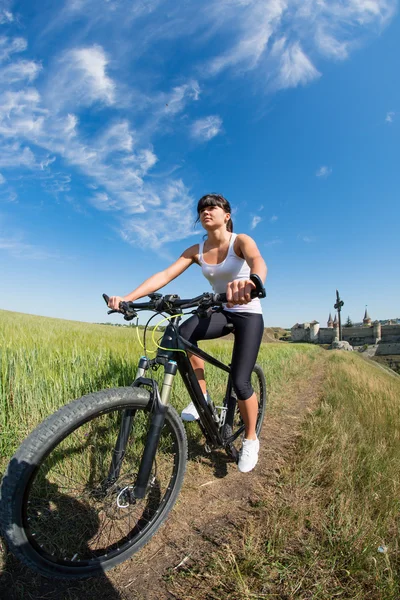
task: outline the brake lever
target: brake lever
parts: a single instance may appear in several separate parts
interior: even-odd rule
[[[109,300],[109,296],[107,294],[103,293],[102,296],[108,307]],[[115,313],[119,313],[120,311],[116,309],[112,309],[108,311],[107,310],[107,315],[108,315]]]

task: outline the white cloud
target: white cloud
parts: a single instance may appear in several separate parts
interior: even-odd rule
[[[228,70],[233,77],[242,76],[244,72],[258,69],[258,80],[262,79],[269,90],[271,82],[275,89],[307,84],[320,75],[315,63],[319,55],[338,60],[343,60],[366,39],[368,34],[376,35],[391,21],[397,8],[397,0],[204,0],[201,12],[195,0],[179,3],[169,0],[155,0],[144,3],[134,3],[130,0],[123,0],[103,2],[99,11],[97,0],[71,0],[66,4],[69,8],[69,19],[75,19],[77,11],[85,16],[89,28],[99,27],[100,22],[117,36],[126,56],[139,57],[149,48],[154,49],[157,44],[167,40],[172,49],[174,39],[196,39],[196,45],[186,44],[189,56],[192,49],[204,45],[208,57],[200,70],[203,75],[216,76]],[[133,40],[126,25],[136,17],[141,17],[140,27],[136,28]],[[286,41],[278,56],[275,42],[283,37]]]
[[[109,64],[109,59],[101,46],[96,44],[89,47],[77,48],[66,51],[54,67],[54,72],[46,92],[47,97],[51,103],[53,108],[59,111],[64,107],[73,106],[90,106],[95,103],[100,103],[106,105],[113,105],[116,101],[116,83],[107,75],[107,68]]]
[[[14,20],[13,13],[12,15],[11,11],[4,9],[0,9],[0,24],[9,23],[13,22]]]
[[[17,142],[2,144],[0,148],[0,167],[4,168],[17,167],[34,168],[37,163],[34,154],[28,146],[24,146]]]
[[[0,70],[0,84],[12,84],[24,80],[31,82],[37,77],[41,69],[41,65],[33,61],[26,60],[22,60],[10,64]]]
[[[12,190],[8,190],[8,194],[7,201],[9,203],[14,203],[18,201],[18,197],[17,193],[14,190],[10,189]]]
[[[218,2],[211,2],[210,18],[220,20],[220,26],[224,23],[229,24],[233,29],[231,38],[232,42],[231,46],[224,52],[212,59],[208,67],[210,73],[215,75],[227,68],[237,68],[241,71],[255,68],[266,50],[270,38],[279,25],[284,12],[288,4],[286,0],[274,0],[267,2],[261,0],[232,2],[224,0]]]
[[[302,236],[301,238],[303,242],[308,243],[312,243],[316,241],[316,239],[315,237],[307,236]]]
[[[3,185],[6,181],[6,180],[2,174],[0,172],[0,185]]]
[[[322,166],[316,171],[315,175],[318,177],[325,178],[332,174],[332,168],[328,166]]]
[[[349,52],[349,48],[350,44],[346,41],[341,41],[336,38],[327,31],[325,27],[322,24],[317,27],[316,36],[316,43],[318,48],[322,54],[330,58],[341,60],[348,58]]]
[[[99,193],[103,193],[114,200],[108,206],[127,211],[128,215],[143,210],[144,203],[152,205],[159,203],[153,190],[148,191],[143,179],[158,160],[151,147],[135,148],[135,135],[126,120],[106,126],[104,130],[88,143],[80,139],[79,130],[79,121],[75,115],[68,114],[64,116],[52,115],[50,111],[43,107],[43,100],[38,91],[32,88],[17,92],[5,92],[0,98],[0,135],[11,140],[0,147],[0,167],[24,167],[34,170],[42,170],[52,162],[57,154],[69,164],[76,167],[100,187]],[[54,191],[69,191],[69,182],[65,183],[58,176],[58,183],[48,187]],[[100,195],[94,202],[95,206],[104,208]],[[40,156],[40,148],[45,151],[45,155]],[[31,150],[35,146],[36,155]],[[25,143],[18,141],[24,139]]]
[[[207,12],[212,30],[219,33],[229,32],[227,48],[212,58],[207,65],[208,73],[217,76],[223,69],[231,68],[236,76],[257,67],[268,88],[281,89],[306,84],[321,76],[314,63],[318,55],[337,60],[347,59],[352,50],[358,48],[368,32],[379,33],[394,16],[397,4],[397,0],[349,0],[345,2],[341,0],[220,0],[216,2],[209,2]]]
[[[204,118],[199,119],[194,122],[191,127],[191,136],[195,139],[201,141],[209,141],[217,135],[222,132],[222,120],[219,116],[215,115],[211,115]]]
[[[125,19],[129,21],[133,18],[148,14],[158,7],[162,0],[147,0],[144,2],[132,2],[132,0],[125,2],[118,0],[66,0],[65,5],[65,10],[73,15],[80,13],[90,15],[95,22],[102,20],[107,21],[116,13],[120,10]],[[98,9],[101,3],[101,10]]]
[[[270,218],[270,222],[273,223],[277,221],[278,220],[278,216],[274,215]]]
[[[275,239],[273,240],[268,241],[263,245],[268,246],[270,246],[277,245],[282,243],[282,240],[280,239]]]
[[[44,177],[42,182],[42,186],[47,192],[55,195],[56,196],[61,193],[65,193],[70,191],[71,187],[70,186],[72,180],[71,176],[63,173],[55,172],[57,173],[50,173],[45,177]]]
[[[93,187],[89,202],[99,210],[107,210],[126,220],[122,234],[127,241],[158,247],[165,242],[190,236],[193,199],[181,180],[150,178],[159,158],[153,146],[155,134],[175,134],[177,122],[180,130],[187,129],[187,106],[210,94],[214,77],[240,77],[253,70],[258,82],[269,91],[308,84],[319,77],[318,62],[320,57],[343,61],[369,35],[376,35],[392,18],[397,4],[395,0],[237,0],[204,0],[201,12],[195,0],[182,3],[165,0],[134,3],[130,0],[67,0],[47,30],[65,27],[65,22],[75,23],[74,46],[59,50],[54,46],[54,57],[44,70],[35,56],[22,61],[18,54],[27,50],[27,41],[21,37],[0,37],[0,168],[30,169],[48,190],[56,193],[69,191],[74,169],[84,174]],[[200,119],[192,110],[190,133],[195,138],[206,142],[222,131],[222,118],[216,114]],[[187,49],[180,80],[166,84],[165,66],[175,49],[174,40]],[[142,65],[150,63],[144,53],[150,48],[153,58],[161,47],[162,62],[152,61],[151,78]],[[88,113],[98,122],[96,134],[84,127]],[[0,22],[12,22],[13,14],[5,8],[0,14]],[[315,174],[325,178],[333,172],[331,167],[323,166]],[[107,51],[95,41],[105,39],[102,33],[107,35]],[[178,217],[183,207],[188,211],[181,225]],[[132,36],[132,21],[139,17],[140,23]],[[395,115],[393,111],[386,114],[386,122],[391,123]],[[254,229],[262,218],[254,217],[251,225]],[[71,174],[62,174],[62,165],[66,165]],[[161,170],[168,173],[169,165],[164,162]],[[184,70],[188,64],[191,70],[187,75]],[[197,56],[206,56],[200,64]],[[90,46],[81,39],[92,40]]]
[[[43,170],[47,169],[47,167],[56,161],[56,157],[47,156],[41,160],[39,164],[40,169],[43,171]]]
[[[155,249],[159,248],[166,243],[185,239],[191,234],[195,235],[193,219],[194,200],[181,180],[169,182],[160,192],[160,206],[152,209],[149,214],[141,216],[140,219],[134,218],[128,221],[124,220],[124,225],[120,232],[123,239],[130,243]]]
[[[188,99],[196,101],[198,100],[201,92],[200,87],[197,81],[192,80],[187,83],[174,87],[171,93],[162,95],[162,101],[165,101],[166,113],[175,114],[182,111],[185,106]]]
[[[385,122],[388,123],[392,123],[394,119],[396,113],[393,111],[388,111],[386,115]]]
[[[0,61],[2,62],[10,58],[13,54],[25,51],[27,47],[27,42],[24,38],[18,37],[12,38],[12,39],[5,36],[1,36],[0,39]]]
[[[262,220],[262,218],[258,216],[253,216],[250,227],[252,230],[256,228],[256,227]]]
[[[116,207],[115,201],[111,199],[109,195],[103,192],[99,192],[92,197],[90,201],[93,206],[102,211],[108,211]]]
[[[139,163],[139,167],[142,175],[146,175],[158,161],[157,157],[151,149],[142,149],[137,153],[137,158]]]
[[[134,141],[134,133],[130,128],[129,121],[125,120],[117,123],[113,123],[98,136],[96,145],[98,150],[104,157],[115,152],[132,152]]]
[[[321,75],[304,52],[299,42],[293,43],[286,48],[286,39],[284,38],[275,43],[271,54],[274,56],[278,55],[278,72],[273,85],[278,89],[283,89],[297,86],[299,84],[304,85],[319,77]]]
[[[16,258],[19,258],[35,260],[47,260],[51,258],[57,258],[57,255],[44,250],[37,246],[26,243],[19,238],[9,238],[0,236],[0,252],[4,251]]]

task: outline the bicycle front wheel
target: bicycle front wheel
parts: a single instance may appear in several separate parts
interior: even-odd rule
[[[0,495],[0,521],[4,535],[12,551],[26,564],[38,572],[47,576],[67,578],[77,578],[91,576],[104,571],[125,560],[144,545],[162,524],[174,504],[182,484],[187,458],[187,439],[182,423],[173,407],[168,408],[146,495],[143,499],[134,499],[132,492],[141,459],[151,418],[150,396],[148,390],[127,387],[107,390],[88,395],[62,408],[42,423],[22,444],[10,462],[3,479]],[[127,414],[130,420],[126,438],[125,455],[116,457],[117,442],[121,425]]]

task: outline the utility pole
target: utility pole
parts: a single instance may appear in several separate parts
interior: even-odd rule
[[[340,299],[338,290],[336,290],[336,303],[334,304],[334,308],[336,309],[338,313],[339,331],[339,341],[342,341],[342,334],[341,315],[341,309],[344,304],[344,302]]]

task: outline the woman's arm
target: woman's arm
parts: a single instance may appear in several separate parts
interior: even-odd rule
[[[239,243],[239,247],[242,254],[249,266],[252,274],[256,274],[265,282],[267,274],[267,267],[265,262],[261,255],[256,243],[250,236],[243,234],[239,234],[237,237]]]
[[[164,270],[153,275],[131,292],[124,297],[116,296],[110,297],[108,306],[113,309],[118,309],[120,301],[134,301],[142,297],[150,294],[162,288],[181,274],[190,266],[195,262],[198,252],[198,244],[196,244],[185,250],[179,258],[171,265]]]
[[[267,275],[267,267],[265,262],[260,253],[256,243],[251,237],[244,234],[240,234],[236,237],[234,251],[245,259],[250,268],[250,273],[258,275],[264,283]],[[256,287],[254,283],[250,280],[236,280],[229,283],[227,287],[227,307],[231,307],[237,304],[246,304],[251,301],[251,291]]]

